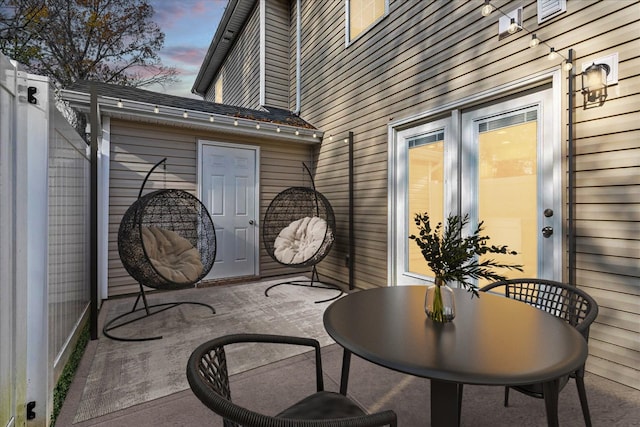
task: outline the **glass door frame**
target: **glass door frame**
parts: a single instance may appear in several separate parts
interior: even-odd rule
[[[537,162],[536,227],[538,234],[536,277],[561,281],[561,263],[554,262],[562,257],[562,222],[560,150],[553,136],[553,111],[546,106],[553,104],[551,89],[542,89],[530,94],[517,96],[512,99],[463,112],[461,120],[463,154],[460,162],[461,188],[475,188],[471,191],[461,191],[461,212],[469,212],[471,220],[469,226],[476,227],[478,220],[478,195],[479,191],[478,172],[479,165],[473,159],[471,154],[477,154],[475,147],[479,137],[478,124],[500,116],[508,116],[520,111],[537,109]],[[546,226],[551,226],[555,232],[548,238],[541,238],[541,229]],[[547,208],[553,209],[553,215],[547,218],[541,213]]]
[[[402,143],[396,145],[397,152],[396,156],[398,170],[402,171],[403,176],[398,176],[397,184],[402,188],[407,188],[407,178],[405,172],[409,168],[408,155],[409,151],[406,147],[406,141],[419,136],[441,130],[444,132],[444,153],[443,164],[445,172],[444,177],[443,202],[444,212],[458,213],[458,200],[454,197],[458,192],[458,174],[446,174],[446,170],[457,170],[459,157],[457,139],[457,126],[452,125],[458,120],[458,111],[453,111],[450,116],[413,127],[400,131],[397,136]],[[398,194],[396,215],[398,219],[397,224],[396,240],[394,245],[397,255],[393,260],[398,264],[394,267],[403,274],[400,281],[404,284],[414,283],[419,284],[430,283],[421,276],[408,271],[408,254],[405,236],[409,236],[408,222],[403,219],[409,218],[409,204],[407,191],[403,191]]]
[[[430,283],[431,279],[410,276],[404,271],[407,233],[406,228],[406,140],[421,129],[428,129],[431,123],[437,123],[442,120],[450,120],[453,125],[445,136],[445,167],[458,173],[445,174],[445,212],[459,213],[462,207],[461,192],[462,179],[458,166],[462,165],[462,146],[461,142],[462,112],[493,102],[508,96],[517,99],[546,85],[550,86],[551,98],[550,104],[543,107],[548,110],[551,122],[546,124],[551,150],[545,150],[545,156],[551,156],[553,167],[552,175],[555,218],[554,227],[556,237],[553,250],[555,263],[548,278],[561,280],[564,262],[564,254],[563,247],[565,240],[563,225],[565,216],[562,201],[563,184],[562,175],[563,166],[562,147],[562,70],[558,68],[539,73],[441,106],[423,113],[390,123],[388,127],[389,150],[388,155],[388,234],[387,273],[389,286]],[[446,143],[451,138],[459,143]]]

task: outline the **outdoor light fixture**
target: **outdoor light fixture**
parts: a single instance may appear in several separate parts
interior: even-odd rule
[[[215,120],[213,115],[210,115],[209,117],[209,121],[212,122],[216,121]]]
[[[258,122],[256,125],[256,129],[259,130],[260,129],[260,125]]]
[[[185,110],[183,113],[183,118],[186,118],[184,119],[188,118],[188,112]]]
[[[299,135],[299,131],[297,129],[295,132],[296,137],[297,136]]]
[[[555,60],[559,57],[564,60],[563,69],[568,72],[573,68],[573,64],[546,42],[538,38],[537,34],[530,31],[523,26],[522,15],[522,7],[508,13],[504,12],[500,7],[493,6],[490,0],[485,0],[481,10],[482,15],[486,17],[495,11],[499,12],[501,16],[499,20],[499,30],[498,34],[500,39],[516,33],[521,30],[523,30],[532,36],[528,43],[531,48],[535,48],[541,44],[549,48],[548,59]]]
[[[582,90],[585,108],[588,102],[591,103],[597,102],[602,105],[607,96],[607,75],[611,72],[610,67],[606,64],[600,64],[593,63],[591,66],[587,67],[581,75],[582,79]]]
[[[277,125],[276,132],[280,133],[281,131],[280,127],[278,126]]]
[[[117,107],[119,108],[123,108],[123,103],[120,98],[117,103]]]
[[[157,114],[159,113],[159,107],[156,105],[154,108],[154,113]]]
[[[490,4],[490,0],[485,0],[485,2],[481,10],[482,15],[486,17],[487,16],[491,14],[493,10],[493,6]]]
[[[233,121],[234,126],[238,126],[238,120],[236,119],[234,119],[234,123]]]

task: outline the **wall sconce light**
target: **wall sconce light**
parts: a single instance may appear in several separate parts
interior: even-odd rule
[[[610,67],[606,64],[594,63],[583,71],[581,75],[582,79],[582,91],[584,99],[584,105],[586,109],[587,103],[593,103],[597,102],[600,106],[603,104],[607,96],[607,75],[611,72]]]

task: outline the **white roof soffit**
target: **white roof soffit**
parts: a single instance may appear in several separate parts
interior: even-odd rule
[[[191,90],[195,94],[204,95],[227,55],[256,4],[257,0],[229,0],[220,22],[200,68]]]
[[[159,124],[169,125],[243,135],[249,135],[259,138],[273,138],[301,143],[317,144],[321,142],[324,133],[318,130],[264,121],[253,120],[245,118],[185,109],[102,96],[98,96],[98,107],[101,115],[128,120]],[[61,94],[63,99],[68,102],[70,106],[86,113],[90,112],[90,94],[62,89]]]

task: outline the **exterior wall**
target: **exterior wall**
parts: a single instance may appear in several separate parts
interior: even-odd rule
[[[266,1],[266,10],[265,19],[267,24],[265,31],[265,60],[264,105],[288,109],[290,108],[289,99],[289,66],[290,60],[289,31],[290,27],[289,4],[289,0]]]
[[[301,117],[326,132],[323,143],[317,152],[316,185],[332,202],[338,221],[338,239],[330,255],[318,266],[321,274],[344,283],[349,275],[344,263],[347,240],[347,146],[342,140],[353,130],[355,142],[355,182],[356,286],[363,288],[387,285],[387,166],[388,122],[416,115],[539,72],[560,67],[561,60],[547,61],[548,48],[528,48],[529,35],[523,31],[499,41],[497,35],[497,12],[486,18],[480,15],[481,1],[438,1],[408,2],[390,1],[390,14],[346,48],[344,43],[344,2],[302,2],[302,88]],[[640,329],[640,242],[639,238],[640,186],[640,128],[636,117],[640,103],[640,82],[635,71],[640,65],[638,32],[640,9],[637,1],[567,1],[567,12],[538,25],[535,1],[492,1],[507,11],[523,6],[524,26],[564,55],[571,47],[575,52],[577,73],[583,64],[618,51],[619,57],[619,85],[611,87],[604,106],[583,111],[580,92],[576,93],[575,130],[577,197],[577,285],[592,294],[600,304],[600,314],[591,331],[589,371],[640,389]],[[563,150],[566,155],[567,81],[563,78]]]
[[[291,186],[309,184],[303,172],[302,162],[312,162],[312,147],[308,145],[285,143],[277,140],[230,137],[225,135],[168,126],[148,125],[140,123],[111,119],[111,140],[109,192],[109,268],[108,273],[109,297],[138,292],[139,287],[122,266],[117,250],[117,233],[122,216],[137,197],[142,181],[152,166],[163,158],[167,156],[167,171],[159,168],[151,175],[145,187],[145,193],[161,188],[175,188],[188,191],[197,196],[197,141],[201,139],[222,142],[257,145],[261,146],[260,169],[260,218],[262,218],[271,200],[281,191]],[[285,268],[271,259],[260,241],[260,273],[262,277],[301,271]]]
[[[222,103],[237,106],[256,109],[260,104],[260,18],[259,7],[256,7],[250,17],[241,34],[236,41],[220,70],[206,94],[205,100],[215,102],[215,80],[222,75]]]

